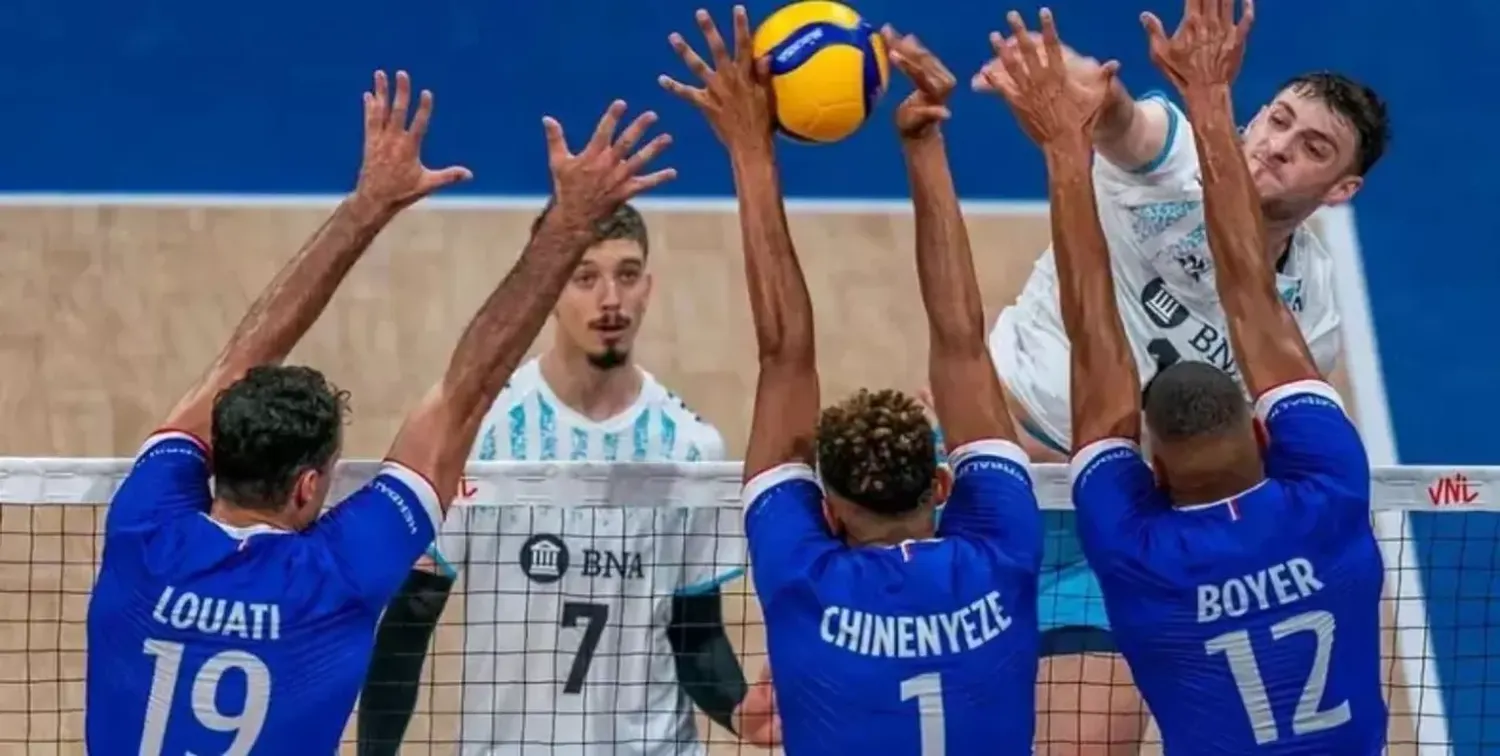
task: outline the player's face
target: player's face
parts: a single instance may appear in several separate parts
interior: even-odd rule
[[[555,309],[559,337],[585,354],[595,367],[605,370],[625,364],[647,307],[652,285],[644,253],[639,244],[622,239],[600,242],[587,251],[564,290]]]
[[[1321,101],[1288,88],[1261,110],[1245,131],[1244,144],[1247,162],[1258,191],[1269,215],[1291,213],[1309,214],[1319,206],[1340,204],[1351,199],[1363,182],[1355,173],[1358,143],[1356,134],[1351,124]]]

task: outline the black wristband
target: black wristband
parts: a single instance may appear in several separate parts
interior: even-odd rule
[[[413,569],[397,595],[388,606],[378,629],[370,667],[361,695],[357,723],[358,756],[396,756],[415,708],[427,649],[453,585],[453,579]]]

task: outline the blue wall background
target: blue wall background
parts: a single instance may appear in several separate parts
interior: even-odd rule
[[[548,189],[538,118],[552,113],[582,136],[610,98],[625,97],[637,108],[656,108],[678,139],[668,158],[682,172],[671,193],[720,196],[731,191],[725,158],[698,116],[654,86],[657,73],[685,74],[664,40],[671,30],[696,38],[688,1],[547,0],[543,2],[262,0],[249,4],[148,0],[10,0],[0,5],[0,76],[8,93],[0,112],[0,192],[146,192],[321,193],[346,191],[358,164],[360,93],[373,67],[406,68],[439,98],[428,162],[468,164],[478,176],[464,191],[488,194],[542,194]],[[1486,0],[1451,0],[1429,10],[1357,0],[1308,2],[1263,2],[1237,97],[1244,118],[1287,77],[1310,68],[1337,68],[1366,79],[1388,96],[1398,138],[1357,203],[1359,229],[1401,460],[1410,463],[1498,463],[1500,456],[1490,301],[1500,282],[1494,249],[1497,157],[1493,145],[1495,57],[1483,49],[1500,37],[1500,5]],[[1500,619],[1478,620],[1494,591],[1500,516],[1417,516],[1418,543],[1453,736],[1466,754],[1500,743],[1500,651]],[[957,98],[950,136],[959,188],[969,198],[1045,197],[1043,166],[1000,102],[964,92]],[[906,185],[892,131],[882,123],[837,146],[784,150],[785,186],[799,196],[905,197]],[[1137,92],[1163,86],[1146,57],[1136,13],[1149,8],[1175,24],[1177,0],[1053,0],[1066,41],[1094,55],[1121,59],[1124,79]],[[1001,24],[1004,6],[978,0],[861,0],[864,15],[918,33],[965,79],[987,57],[986,31]],[[748,2],[754,19],[764,17],[776,2]]]

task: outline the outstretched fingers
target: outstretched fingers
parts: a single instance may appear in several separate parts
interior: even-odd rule
[[[626,128],[615,142],[613,147],[617,155],[622,159],[631,154],[636,145],[650,127],[656,123],[658,116],[654,111],[646,111],[635,118]]]
[[[723,68],[729,65],[732,61],[724,40],[707,10],[700,9],[694,14],[700,30],[706,42],[710,55],[716,68]]]
[[[589,142],[587,150],[592,151],[598,151],[610,148],[621,117],[625,113],[627,106],[623,100],[616,99],[610,104],[601,117]]]
[[[1044,50],[1048,66],[1057,71],[1065,70],[1065,62],[1062,50],[1062,46],[1054,17],[1050,9],[1043,7],[1040,12],[1040,24]]]
[[[702,82],[707,83],[712,79],[714,72],[691,45],[687,43],[680,33],[672,32],[668,38],[669,44],[692,73]]]
[[[555,166],[571,157],[566,141],[562,125],[555,119],[546,115],[542,120],[548,156],[549,165]]]
[[[420,144],[428,130],[434,105],[434,96],[431,91],[425,89],[420,92],[418,100],[418,106],[410,127],[410,132],[415,141]]]
[[[750,54],[753,46],[748,13],[743,5],[735,5],[733,11],[734,37],[735,41],[735,54],[738,56]]]

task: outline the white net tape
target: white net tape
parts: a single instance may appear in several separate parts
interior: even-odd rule
[[[458,504],[501,506],[565,502],[594,506],[639,506],[643,505],[704,506],[739,505],[742,467],[737,463],[481,462],[469,464]],[[1384,466],[1371,469],[1373,509],[1381,510],[1430,511],[1495,511],[1500,482],[1500,466],[1470,467],[1413,466]],[[0,458],[0,502],[24,504],[106,504],[130,468],[131,460],[99,458]],[[1033,465],[1037,495],[1043,509],[1071,509],[1066,466],[1053,464]],[[349,492],[372,477],[379,462],[360,459],[339,464],[333,500]]]

